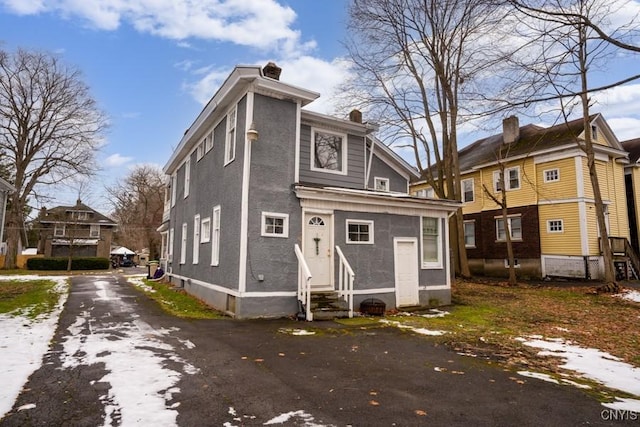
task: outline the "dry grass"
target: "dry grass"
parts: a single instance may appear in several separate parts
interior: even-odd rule
[[[503,286],[500,282],[482,283],[467,281],[457,281],[453,291],[453,304],[449,309],[451,314],[441,318],[426,319],[418,317],[405,318],[401,321],[422,327],[449,331],[438,340],[461,351],[470,351],[505,361],[511,365],[536,365],[553,369],[554,361],[547,358],[535,358],[537,350],[524,346],[514,338],[540,334],[548,338],[560,337],[580,346],[600,349],[636,366],[640,366],[640,330],[637,326],[640,315],[640,304],[605,294],[597,295],[588,287],[545,287],[521,284],[515,287]]]

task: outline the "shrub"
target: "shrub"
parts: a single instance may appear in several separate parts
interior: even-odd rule
[[[57,257],[55,258],[31,258],[27,260],[27,268],[30,270],[67,270],[68,258],[66,257]],[[105,258],[91,257],[86,257],[82,258],[72,258],[71,266],[71,270],[108,270],[110,265],[109,259]]]

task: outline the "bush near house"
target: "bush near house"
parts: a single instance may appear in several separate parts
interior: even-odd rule
[[[49,271],[54,270],[67,270],[68,258],[64,257],[56,257],[54,258],[32,258],[27,261],[27,268],[30,270],[45,270]],[[73,258],[71,264],[71,270],[105,270],[109,269],[110,263],[109,258],[89,257],[84,258]]]

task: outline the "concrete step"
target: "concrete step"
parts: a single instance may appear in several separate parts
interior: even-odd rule
[[[313,320],[332,320],[338,318],[349,318],[349,310],[339,310],[317,309],[312,311],[313,315]]]

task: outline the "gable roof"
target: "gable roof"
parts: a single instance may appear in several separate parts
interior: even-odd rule
[[[81,224],[98,224],[102,226],[115,226],[118,224],[106,216],[89,207],[78,200],[75,206],[59,206],[49,209],[43,209],[40,214],[38,221],[41,223],[71,222]],[[66,212],[85,212],[93,214],[92,218],[85,219],[78,219],[74,218],[72,221],[66,217]]]
[[[413,180],[419,177],[420,175],[417,169],[411,165],[392,149],[385,144],[376,137],[368,138],[374,142],[374,150],[373,154],[382,160],[399,173],[405,176],[410,180]]]
[[[622,142],[621,144],[625,150],[629,153],[629,159],[632,164],[638,164],[640,157],[640,138],[636,138]]]
[[[514,143],[504,144],[502,133],[478,140],[459,151],[460,172],[462,173],[496,163],[503,159],[515,159],[542,153],[564,150],[568,148],[573,148],[584,141],[583,137],[584,129],[583,119],[579,118],[565,123],[558,124],[547,128],[531,124],[526,125],[519,128],[519,137]],[[604,150],[611,149],[617,152],[618,157],[625,157],[623,148],[600,113],[590,116],[589,121],[592,125],[597,124],[612,146],[606,147],[597,144],[593,147],[597,150]]]

